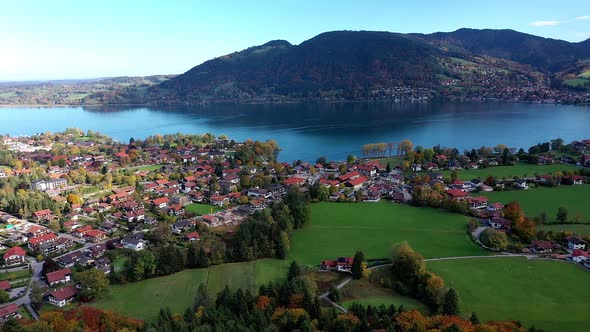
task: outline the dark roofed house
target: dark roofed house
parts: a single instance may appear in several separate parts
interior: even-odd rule
[[[552,252],[554,248],[554,244],[552,242],[544,240],[536,240],[531,242],[532,248],[538,253],[550,253]]]
[[[51,304],[59,307],[63,307],[69,303],[74,300],[78,293],[78,290],[73,286],[69,286],[53,291],[49,293],[48,299]]]
[[[586,242],[580,238],[576,236],[568,236],[566,239],[568,243],[568,248],[572,249],[573,250],[584,250],[586,247]]]
[[[67,254],[57,259],[58,264],[63,268],[68,268],[72,267],[79,261],[83,254],[79,251],[74,251],[72,252]]]

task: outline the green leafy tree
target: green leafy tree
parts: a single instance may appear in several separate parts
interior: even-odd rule
[[[490,228],[485,230],[481,235],[481,240],[483,244],[491,248],[501,250],[505,250],[508,245],[508,239],[505,233],[496,231],[496,230]]]
[[[43,300],[43,296],[45,291],[43,287],[39,284],[39,282],[34,281],[31,285],[31,290],[29,294],[30,301],[35,305],[37,305],[41,304]]]
[[[110,287],[109,280],[106,276],[105,273],[97,269],[92,269],[86,271],[80,272],[76,274],[76,279],[80,284],[81,290],[80,294],[85,298],[92,300],[97,299],[103,296],[108,292]]]
[[[340,289],[333,286],[332,286],[329,291],[329,293],[328,297],[333,301],[338,303],[339,302],[342,300],[342,294]]]
[[[0,303],[5,303],[9,301],[10,301],[10,296],[6,291],[0,290]]]

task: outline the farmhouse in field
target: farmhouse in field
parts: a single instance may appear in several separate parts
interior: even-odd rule
[[[350,273],[353,263],[353,257],[340,257],[335,260],[328,260],[322,261],[320,266],[321,270],[329,271],[333,271],[344,272]]]

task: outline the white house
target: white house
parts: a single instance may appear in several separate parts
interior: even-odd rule
[[[590,254],[587,253],[581,250],[574,250],[571,256],[573,261],[577,263],[582,263],[588,261],[589,257],[590,259]]]
[[[568,248],[574,250],[584,250],[586,247],[586,242],[576,236],[570,236],[565,239],[568,241]]]
[[[60,307],[63,307],[75,299],[76,295],[78,294],[78,290],[73,286],[69,286],[50,292],[48,298],[50,304]]]

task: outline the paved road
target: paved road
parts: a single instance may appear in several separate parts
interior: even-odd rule
[[[344,307],[335,302],[332,301],[329,297],[329,292],[325,292],[319,296],[320,300],[325,302],[345,313],[349,311]],[[354,279],[352,277],[348,277],[342,281],[337,285],[336,284],[335,288],[340,289],[344,287],[346,285]],[[371,270],[389,266],[393,265],[391,264],[386,264],[382,265],[379,265],[368,268],[368,270]]]

